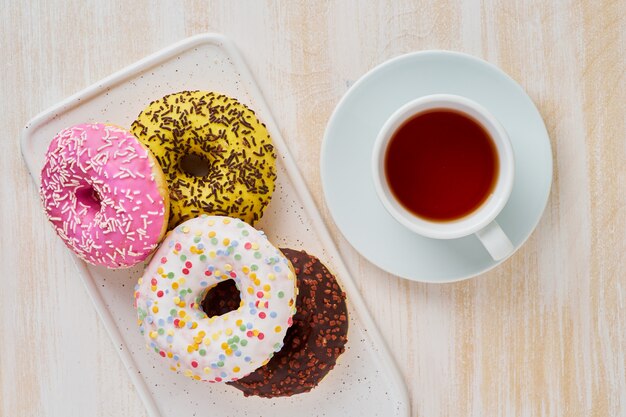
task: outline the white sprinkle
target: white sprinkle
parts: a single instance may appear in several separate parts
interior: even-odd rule
[[[124,167],[120,167],[120,171],[123,171],[127,173],[133,178],[137,178],[137,176],[128,169]]]
[[[133,159],[137,158],[139,156],[135,153],[134,153],[129,156],[129,157],[122,161],[122,163],[126,163],[126,164],[130,163]]]
[[[113,145],[112,142],[108,141],[108,130],[107,132],[107,136],[106,136],[102,139],[106,141],[106,143],[98,148],[97,149],[98,152],[100,152],[106,148],[109,147]]]

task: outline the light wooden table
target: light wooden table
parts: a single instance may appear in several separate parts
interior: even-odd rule
[[[144,409],[84,289],[68,253],[44,219],[37,196],[20,155],[19,138],[22,126],[35,114],[71,94],[154,51],[190,35],[210,31],[224,33],[236,42],[259,82],[281,130],[371,310],[402,371],[410,392],[414,416],[626,416],[626,1],[511,1],[507,0],[395,2],[388,1],[280,2],[18,1],[4,0],[0,18],[0,119],[4,132],[0,144],[0,225],[1,235],[0,324],[0,415],[8,417],[35,416],[143,416]],[[333,225],[324,202],[318,171],[321,139],[330,113],[349,85],[373,66],[405,52],[436,48],[458,50],[479,56],[503,68],[525,88],[545,118],[554,151],[555,176],[549,203],[540,224],[524,247],[502,266],[473,280],[449,285],[429,285],[409,282],[387,275],[359,256]]]

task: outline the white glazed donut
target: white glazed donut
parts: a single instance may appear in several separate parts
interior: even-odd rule
[[[147,340],[149,348],[168,360],[172,370],[181,372],[194,379],[212,382],[225,382],[237,380],[267,363],[274,353],[281,349],[287,329],[292,323],[297,292],[295,276],[290,263],[281,252],[268,241],[264,234],[238,219],[228,217],[204,215],[182,223],[169,233],[151,261],[135,289],[135,303],[139,320],[140,330]],[[241,294],[241,307],[220,316],[208,317],[201,308],[201,303],[208,290],[220,282],[229,279],[234,280]]]

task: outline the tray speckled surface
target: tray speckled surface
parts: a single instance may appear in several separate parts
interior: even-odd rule
[[[22,153],[34,181],[38,182],[47,146],[56,133],[64,127],[81,122],[110,122],[128,128],[134,119],[149,102],[170,93],[185,90],[213,90],[235,97],[255,110],[270,132],[278,153],[277,169],[278,173],[277,190],[261,221],[258,225],[277,246],[304,250],[319,257],[335,274],[347,294],[350,317],[349,338],[346,351],[340,358],[334,370],[311,392],[287,398],[263,399],[252,397],[246,398],[235,388],[220,384],[199,383],[169,370],[165,362],[148,350],[136,326],[136,315],[132,305],[133,288],[143,269],[143,265],[118,272],[91,266],[75,259],[81,277],[150,415],[154,417],[209,415],[224,416],[290,416],[295,413],[301,416],[409,416],[409,406],[407,389],[356,288],[346,267],[341,259],[254,80],[233,44],[221,35],[200,35],[188,39],[150,56],[67,99],[32,119],[24,130],[22,141]]]

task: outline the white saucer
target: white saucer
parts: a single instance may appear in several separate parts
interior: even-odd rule
[[[345,237],[363,257],[389,273],[415,281],[444,283],[461,280],[486,272],[500,263],[493,260],[475,236],[451,240],[438,240],[422,237],[407,230],[389,215],[376,195],[371,174],[371,154],[374,141],[379,130],[388,117],[400,106],[420,96],[438,93],[456,94],[467,97],[483,105],[500,121],[509,134],[515,157],[515,180],[510,200],[496,219],[517,249],[524,243],[536,226],[546,206],[552,179],[552,155],[550,141],[541,116],[532,101],[518,84],[498,68],[480,59],[460,53],[444,51],[425,51],[400,56],[373,69],[356,82],[340,101],[327,126],[321,153],[321,175],[326,201],[335,222]]]

